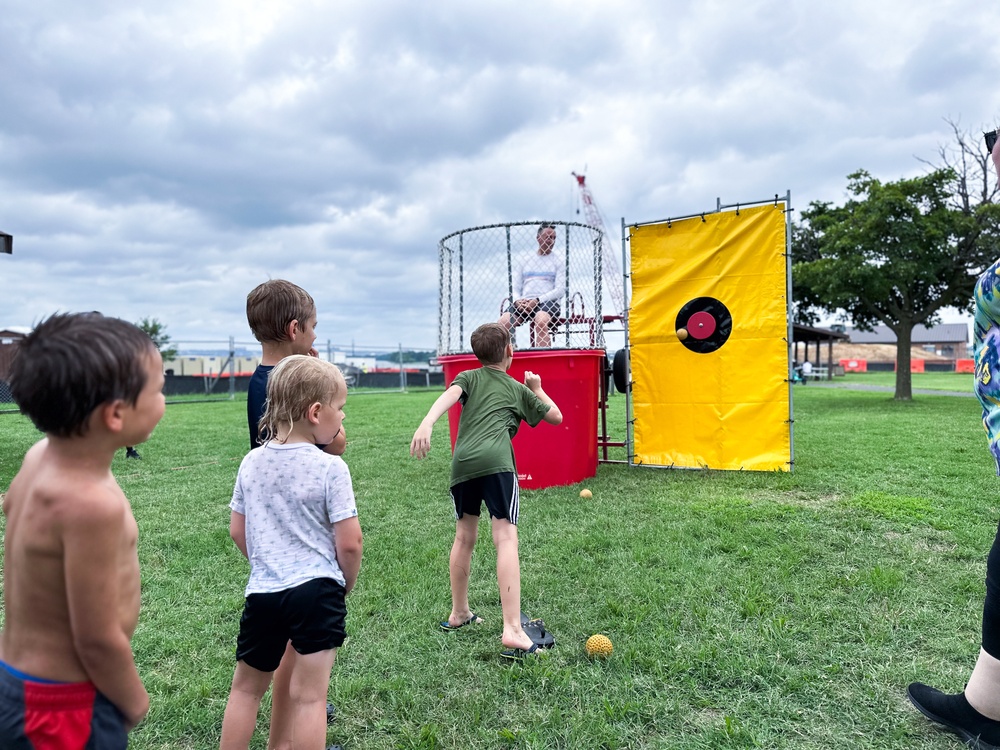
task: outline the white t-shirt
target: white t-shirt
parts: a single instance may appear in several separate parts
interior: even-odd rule
[[[241,464],[229,509],[246,517],[246,542],[251,571],[245,593],[267,593],[285,590],[316,578],[333,578],[345,586],[345,578],[336,558],[333,523],[358,515],[349,469],[341,457],[328,454],[307,443],[281,444],[270,442],[247,453]]]
[[[564,262],[551,253],[540,256],[537,251],[525,257],[515,270],[513,282],[514,299],[527,299],[538,298],[539,302],[557,301],[565,294],[565,271]]]

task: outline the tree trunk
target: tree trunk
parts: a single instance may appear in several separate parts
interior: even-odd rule
[[[911,345],[913,325],[903,323],[895,332],[897,339],[896,372],[895,387],[895,400],[912,401]]]

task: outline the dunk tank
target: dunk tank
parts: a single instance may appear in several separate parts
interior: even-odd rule
[[[532,489],[576,483],[595,475],[600,447],[625,446],[628,465],[660,468],[753,471],[792,471],[794,461],[792,375],[790,192],[772,199],[725,205],[718,199],[714,210],[650,221],[625,222],[621,224],[622,270],[610,274],[608,235],[595,225],[545,221],[558,230],[554,249],[564,268],[559,313],[543,341],[527,322],[515,331],[516,350],[510,374],[522,382],[526,369],[541,374],[543,387],[565,415],[562,425],[522,426],[513,442],[521,486]],[[538,250],[536,234],[540,221],[462,229],[440,240],[439,357],[448,385],[460,371],[479,366],[469,343],[470,333],[481,323],[498,320],[515,296],[515,270],[521,258]],[[625,395],[626,441],[609,443],[606,433],[607,371],[613,372],[615,388]],[[625,347],[615,353],[613,369],[605,361],[605,324],[621,321]],[[457,434],[460,406],[449,412],[452,446]]]
[[[470,335],[482,323],[498,321],[518,295],[516,284],[517,270],[525,259],[539,252],[538,231],[543,224],[555,228],[556,240],[550,251],[561,268],[558,306],[547,329],[540,330],[529,320],[511,332],[516,349],[509,374],[522,383],[526,370],[540,375],[543,388],[564,415],[561,425],[540,424],[533,429],[523,423],[513,441],[519,484],[528,490],[576,483],[595,475],[598,461],[598,416],[606,377],[604,323],[616,317],[603,311],[623,295],[622,286],[610,291],[606,285],[607,238],[598,228],[580,222],[534,221],[474,227],[451,233],[439,241],[439,326],[438,357],[447,387],[460,372],[481,366],[471,350]],[[461,408],[458,404],[448,412],[451,442],[454,448]]]

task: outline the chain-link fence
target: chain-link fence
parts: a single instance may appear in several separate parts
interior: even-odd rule
[[[604,318],[615,308],[604,286],[602,265],[608,240],[598,228],[585,224],[559,221],[543,222],[534,221],[491,225],[459,230],[439,241],[440,272],[438,354],[471,353],[470,334],[481,324],[497,320],[513,329],[512,335],[516,348],[604,349]]]
[[[170,342],[169,347],[177,353],[164,359],[165,384],[164,391],[169,400],[230,399],[246,393],[250,378],[261,361],[260,344],[253,340],[239,341],[232,337],[213,340],[178,340]],[[444,381],[440,368],[430,364],[436,353],[429,347],[405,347],[401,344],[393,347],[347,344],[336,344],[331,341],[315,341],[319,356],[338,365],[344,374],[348,387],[357,393],[363,390],[381,391],[442,386]],[[14,337],[0,337],[0,413],[17,413],[19,409],[12,396],[7,376],[21,335]]]

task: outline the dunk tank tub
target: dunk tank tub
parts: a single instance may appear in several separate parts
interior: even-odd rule
[[[564,269],[559,316],[553,316],[549,347],[536,347],[531,322],[514,330],[515,354],[509,374],[523,383],[525,370],[541,375],[543,389],[560,408],[564,421],[558,426],[542,423],[532,429],[523,423],[513,442],[520,486],[528,490],[576,483],[595,475],[598,461],[598,411],[605,368],[602,301],[604,236],[598,229],[581,223],[536,221],[486,226],[463,230],[444,237],[439,244],[440,277],[438,358],[443,368],[446,388],[460,372],[480,366],[468,341],[473,330],[483,323],[497,321],[515,296],[515,271],[523,257],[538,252],[537,231],[542,222],[555,228],[557,235],[553,252]],[[448,413],[452,448],[456,438],[461,406],[456,406]]]

